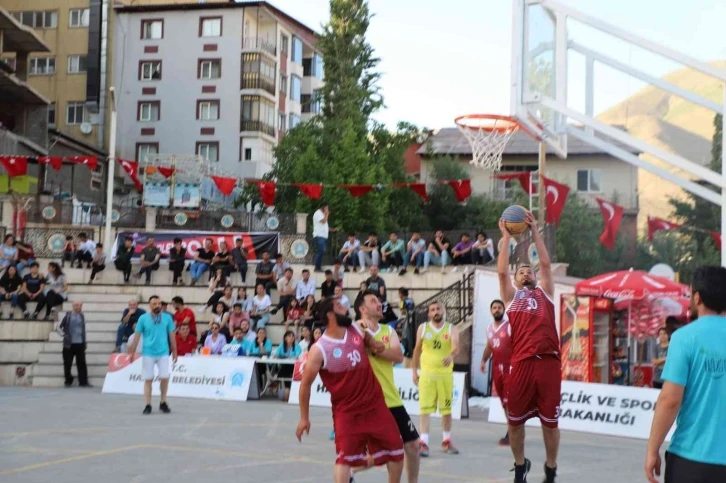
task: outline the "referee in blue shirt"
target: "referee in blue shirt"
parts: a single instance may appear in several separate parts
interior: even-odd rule
[[[667,434],[676,420],[677,426],[666,454],[665,483],[726,483],[726,267],[704,266],[695,271],[692,284],[692,310],[697,312],[699,319],[675,332],[671,339],[662,378],[664,382],[657,404],[648,445],[645,467],[646,476],[650,483],[657,482],[656,476],[660,476],[662,463],[659,451]]]

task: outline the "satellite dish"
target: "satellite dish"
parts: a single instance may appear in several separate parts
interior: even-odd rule
[[[86,135],[90,134],[92,131],[92,126],[90,123],[86,122],[85,122],[80,125],[80,132]]]
[[[650,269],[649,274],[660,277],[665,278],[671,281],[675,281],[675,272],[672,267],[666,264],[662,263],[658,263]]]

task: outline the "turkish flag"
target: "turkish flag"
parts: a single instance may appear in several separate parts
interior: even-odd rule
[[[228,196],[232,193],[237,183],[237,178],[216,176],[212,175],[211,178],[214,182],[218,189],[223,195]]]
[[[322,195],[323,185],[321,184],[306,184],[299,183],[293,185],[298,187],[303,195],[310,199],[316,199],[314,200],[320,199]]]
[[[276,190],[276,182],[260,181],[254,182],[257,184],[258,190],[263,202],[267,206],[272,206],[274,205]]]
[[[130,178],[134,184],[138,192],[142,192],[143,188],[141,183],[138,177],[138,163],[133,161],[118,159],[119,162],[124,170]]]
[[[517,173],[501,174],[493,176],[497,179],[504,180],[506,181],[515,179],[518,180],[524,190],[528,194],[534,194],[534,187],[531,181],[532,172],[518,172]]]
[[[86,165],[89,169],[94,170],[97,168],[97,157],[91,156],[73,156],[66,158],[73,163],[82,164]]]
[[[717,249],[720,251],[722,247],[722,237],[720,233],[715,232],[711,232],[709,233],[713,240],[715,244]]]
[[[10,178],[19,176],[23,176],[27,174],[27,158],[23,156],[16,156],[2,155],[0,158],[0,162],[7,172]]]
[[[663,219],[655,217],[647,217],[648,235],[648,240],[652,241],[655,233],[659,231],[667,231],[680,229],[681,225],[675,224]]]
[[[155,167],[157,168],[158,172],[168,179],[175,171],[175,169],[171,167],[159,166]]]
[[[570,190],[568,186],[557,182],[546,177],[543,177],[543,182],[545,189],[546,213],[546,222],[558,225]]]
[[[359,197],[364,195],[368,193],[373,190],[373,185],[337,185],[341,188],[348,190],[352,197]]]
[[[62,157],[54,156],[42,156],[37,158],[39,164],[43,164],[50,165],[53,169],[57,171],[62,168]]]
[[[463,180],[455,180],[443,181],[454,189],[455,196],[458,202],[462,202],[466,201],[471,194],[471,179],[465,179]]]
[[[604,223],[604,230],[600,237],[600,240],[603,245],[610,250],[613,250],[615,245],[616,239],[620,226],[624,212],[624,208],[620,206],[600,198],[595,198],[600,208]]]
[[[429,199],[427,192],[425,183],[395,183],[390,186],[397,188],[404,188],[408,187],[410,189],[414,192],[425,201],[428,201]]]

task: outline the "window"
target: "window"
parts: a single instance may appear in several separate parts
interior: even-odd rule
[[[286,97],[287,95],[287,88],[288,90],[287,83],[287,77],[286,75],[281,73],[280,76],[280,84],[279,91],[285,95]]]
[[[283,132],[286,131],[287,125],[287,117],[284,112],[279,112],[278,126],[278,130]]]
[[[83,9],[71,9],[69,17],[69,27],[89,27],[89,11],[88,7]]]
[[[54,102],[49,105],[48,110],[48,122],[49,126],[55,126],[56,122],[56,106],[55,102]]]
[[[82,123],[86,121],[86,116],[85,103],[81,101],[70,101],[67,106],[67,115],[66,124],[71,125],[77,125]]]
[[[244,160],[247,161],[251,161],[252,159],[252,149],[250,148],[245,148],[244,151]]]
[[[303,64],[303,74],[306,78],[312,75],[312,69],[313,59],[311,58],[305,58],[307,59],[303,59],[302,66]]]
[[[16,69],[16,59],[17,58],[13,57],[12,58],[8,58],[0,59],[0,61],[1,61],[12,70],[15,71]]]
[[[289,39],[287,35],[281,34],[281,40],[280,44],[281,46],[280,50],[284,57],[287,57],[289,46]]]
[[[292,55],[291,60],[298,63],[302,62],[303,50],[303,45],[301,40],[293,35],[292,40]]]
[[[219,160],[219,142],[205,142],[203,143],[197,143],[196,154],[201,156],[210,161],[215,161],[215,162]]]
[[[149,157],[159,153],[159,143],[138,143],[136,148],[137,154],[136,160],[139,162],[143,162]]]
[[[161,61],[144,61],[139,63],[139,80],[146,81],[157,80],[161,80],[161,68],[162,64]]]
[[[322,80],[324,77],[324,67],[323,58],[320,54],[316,53],[313,56],[312,64],[311,69],[312,67],[312,76]]]
[[[242,54],[242,76],[241,89],[262,89],[273,95],[276,94],[275,88],[276,76],[276,66],[274,62],[259,54],[253,53]]]
[[[68,58],[68,73],[85,73],[87,70],[87,57],[83,55],[69,55]]]
[[[301,102],[301,78],[295,75],[291,75],[290,99],[297,102]]]
[[[206,18],[202,17],[200,20],[199,37],[220,37],[222,33],[222,17]]]
[[[317,114],[321,112],[322,104],[322,97],[318,89],[313,90],[311,102],[311,113]]]
[[[51,75],[55,73],[55,57],[38,57],[29,59],[29,75]]]
[[[497,200],[512,200],[517,191],[522,188],[517,180],[503,180],[493,178],[493,198]],[[500,171],[504,173],[511,172],[531,172],[537,170],[537,165],[503,165]],[[533,185],[536,185],[538,178],[539,177],[535,176],[532,180]]]
[[[152,122],[160,120],[160,101],[147,101],[145,102],[139,102],[137,112],[137,120],[141,122]]]
[[[57,11],[24,11],[12,13],[16,19],[24,25],[35,28],[56,28],[57,26],[58,16]]]
[[[275,136],[275,130],[278,114],[275,107],[275,103],[263,97],[246,95],[242,97],[241,120],[242,122],[241,131],[257,131],[265,133],[271,136]]]
[[[577,192],[598,193],[602,192],[602,172],[598,169],[581,169],[577,171]]]
[[[219,119],[219,110],[220,104],[218,100],[210,100],[208,101],[197,101],[197,120],[202,120],[206,121]]]
[[[294,128],[298,125],[300,124],[301,120],[300,116],[291,113],[289,116],[289,129],[293,129]]]
[[[316,114],[320,112],[321,105],[318,90],[314,90],[312,95],[308,95],[304,94],[301,97],[301,113],[311,113]]]
[[[198,78],[203,79],[217,79],[221,77],[221,59],[217,59],[203,60],[200,59],[198,65]]]
[[[163,20],[159,19],[152,20],[141,20],[141,39],[146,40],[157,40],[163,38]]]

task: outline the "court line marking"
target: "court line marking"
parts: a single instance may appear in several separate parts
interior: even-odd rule
[[[85,454],[53,460],[45,462],[4,470],[0,470],[0,476],[7,475],[11,475],[34,470],[45,468],[61,464],[72,462],[79,461],[96,457],[104,456],[121,453],[129,450],[143,447],[145,445],[131,445],[110,450],[90,452]]]

